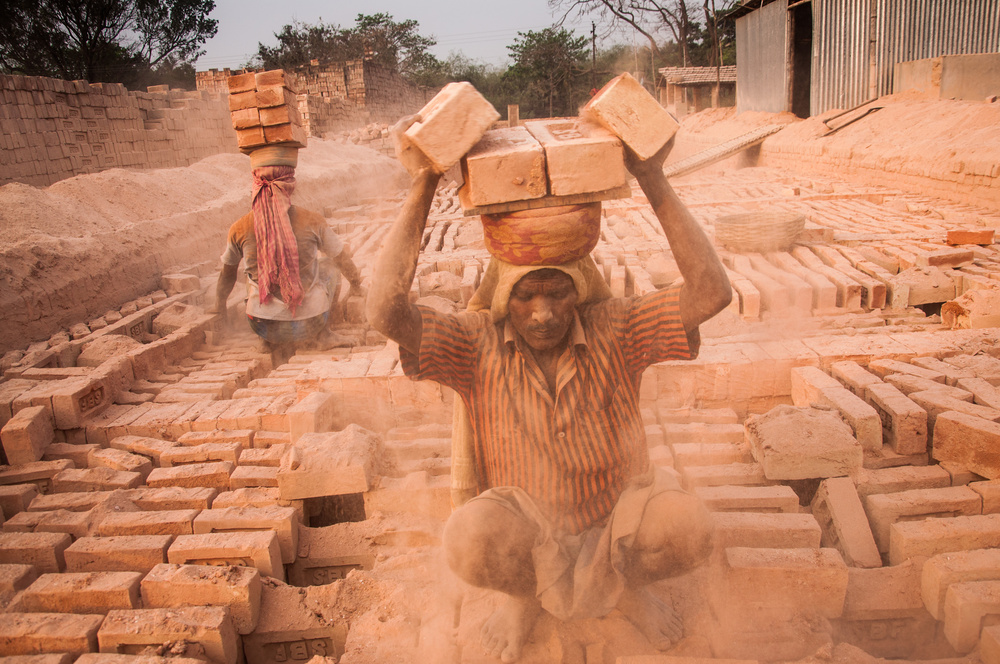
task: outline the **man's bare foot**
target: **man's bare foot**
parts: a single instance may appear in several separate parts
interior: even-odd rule
[[[540,602],[533,596],[520,596],[506,595],[503,602],[484,623],[481,634],[481,642],[487,654],[497,657],[506,664],[510,664],[518,660],[541,611]]]
[[[648,588],[631,589],[627,587],[617,607],[644,635],[657,650],[665,651],[669,649],[683,637],[683,623],[669,599],[662,599],[653,595]]]

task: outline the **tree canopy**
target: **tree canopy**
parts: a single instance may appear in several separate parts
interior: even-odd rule
[[[392,15],[385,13],[371,15],[358,14],[353,28],[343,28],[336,24],[308,24],[296,21],[274,34],[279,43],[272,47],[259,42],[257,54],[251,65],[267,69],[280,68],[292,68],[309,64],[314,59],[323,64],[364,58],[397,71],[404,76],[412,79],[441,65],[427,50],[436,44],[435,39],[419,34],[419,22],[413,20],[395,21]]]
[[[559,24],[573,17],[579,18],[588,17],[601,24],[606,35],[621,29],[634,32],[642,37],[659,66],[701,66],[718,64],[720,51],[731,58],[731,49],[727,50],[726,39],[730,33],[720,23],[723,16],[737,4],[737,0],[549,0],[549,7],[562,13]],[[699,22],[699,13],[705,22]]]
[[[193,61],[201,54],[200,47],[217,32],[217,21],[208,17],[215,6],[214,0],[0,0],[0,70],[10,73],[61,78],[67,80],[85,79],[92,82],[119,82],[128,86],[147,85],[163,79],[190,78],[190,85],[194,83]]]
[[[587,37],[577,37],[570,31],[563,29],[547,28],[539,32],[519,32],[514,44],[507,47],[514,61],[505,76],[517,83],[519,103],[526,117],[575,115],[577,98],[574,94],[575,84],[585,72],[587,66],[588,42]]]

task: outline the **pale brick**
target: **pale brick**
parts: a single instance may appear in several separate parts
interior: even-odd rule
[[[233,430],[194,431],[183,434],[177,438],[177,444],[191,446],[201,445],[207,443],[240,443],[241,447],[245,450],[255,446],[255,435],[259,432],[249,429]]]
[[[0,441],[9,464],[25,464],[40,461],[46,447],[53,441],[54,437],[51,409],[43,406],[32,406],[19,411],[5,423],[0,431]]]
[[[980,656],[984,664],[1000,664],[1000,625],[985,626],[981,634],[980,647]]]
[[[835,362],[830,365],[831,374],[849,389],[862,399],[866,398],[868,387],[882,382],[879,377],[863,368],[857,363],[853,361],[842,361],[840,362]]]
[[[463,206],[468,208],[537,198],[547,195],[547,185],[544,152],[542,146],[521,126],[487,131],[482,138],[461,160],[462,172],[465,183],[460,194]]]
[[[679,128],[677,121],[627,72],[611,80],[594,95],[581,110],[581,116],[589,118],[610,130],[635,152],[640,159],[645,160],[653,156],[672,138]]]
[[[68,653],[73,656],[98,650],[97,633],[104,617],[98,615],[79,615],[59,613],[1,613],[0,618],[0,651],[8,656],[47,653]]]
[[[878,411],[882,421],[883,435],[883,443],[888,443],[897,454],[907,455],[927,453],[927,415],[925,411],[896,388],[886,383],[868,385],[866,400]]]
[[[882,566],[881,558],[862,504],[853,481],[848,478],[830,478],[822,481],[811,503],[812,513],[823,530],[821,545],[838,549],[848,565],[852,567],[875,568]]]
[[[777,513],[719,512],[713,514],[716,550],[732,547],[779,548],[820,548],[822,531],[815,518],[810,514]]]
[[[931,489],[951,486],[950,476],[946,470],[936,465],[928,466],[903,466],[879,469],[864,469],[856,476],[856,480],[859,496],[864,497],[874,494],[890,493],[918,489]]]
[[[152,487],[205,487],[225,491],[229,489],[229,477],[233,469],[233,463],[221,461],[219,462],[186,464],[169,468],[155,468],[147,478],[147,486]]]
[[[11,564],[0,564],[0,605],[6,606],[15,595],[29,586],[37,579],[38,573],[33,565],[9,563]]]
[[[868,370],[874,373],[884,380],[889,374],[900,373],[911,375],[942,384],[946,384],[946,376],[942,373],[896,360],[888,359],[875,359],[868,363]]]
[[[0,533],[0,564],[29,564],[34,566],[39,573],[57,573],[66,568],[65,551],[71,545],[72,539],[67,533]]]
[[[47,613],[105,614],[111,609],[139,609],[139,591],[142,574],[137,572],[86,572],[79,573],[43,574],[20,595],[18,605],[21,611],[36,613]]]
[[[172,487],[146,488],[139,488],[125,491],[123,496],[142,510],[146,511],[169,510],[196,510],[207,509],[213,505],[213,501],[219,493],[217,489],[206,487]]]
[[[893,523],[904,519],[910,521],[922,518],[935,518],[976,515],[981,513],[981,499],[977,493],[965,487],[945,487],[947,488],[919,489],[895,493],[877,494],[866,497],[865,504],[875,540],[881,552],[889,552],[890,529]]]
[[[277,467],[255,466],[242,466],[234,469],[230,477],[230,486],[232,490],[248,487],[278,487],[278,482],[277,478],[279,469]]]
[[[949,411],[941,414],[935,420],[933,458],[943,462],[949,461],[961,464],[970,470],[988,479],[1000,479],[1000,424],[960,412]]]
[[[284,571],[277,532],[267,531],[216,533],[178,536],[168,550],[166,563],[183,564],[231,565],[255,567],[262,575],[273,577],[284,582]]]
[[[748,417],[744,427],[754,458],[762,465],[766,478],[774,480],[788,480],[842,476],[855,473],[862,465],[863,450],[847,424],[836,413],[812,408],[797,408],[789,406],[778,406],[764,415]]]
[[[725,550],[726,568],[727,600],[754,610],[773,608],[790,609],[834,619],[842,614],[848,586],[848,569],[838,551],[828,548],[746,548],[732,547]]]
[[[242,450],[242,444],[238,442],[213,442],[190,446],[179,446],[163,452],[160,456],[160,467],[167,468],[187,464],[199,464],[222,461],[230,463],[234,466],[238,465]]]
[[[919,589],[919,581],[921,573],[921,562],[912,560],[899,565],[865,569],[856,567],[849,567],[848,572],[849,577],[843,619],[863,621],[880,620],[896,621],[908,618],[924,618],[925,612]]]
[[[270,446],[259,448],[244,449],[240,455],[240,466],[248,466],[271,467],[276,468],[280,466],[281,459],[290,447],[289,443],[278,443]]]
[[[987,514],[1000,513],[1000,480],[994,480],[990,481],[975,481],[968,484],[968,487],[980,495],[982,502],[982,513]]]
[[[195,534],[235,532],[270,529],[277,533],[283,563],[290,563],[294,561],[298,544],[299,518],[294,508],[275,505],[268,506],[243,506],[204,510],[194,519],[193,530]]]
[[[927,412],[928,433],[932,434],[937,416],[943,412],[953,411],[995,422],[1000,421],[1000,410],[978,405],[954,398],[946,393],[934,390],[923,391],[911,393],[908,397],[916,403]],[[933,449],[933,436],[928,437]]]
[[[944,610],[947,590],[953,583],[987,580],[1000,580],[1000,549],[991,548],[949,552],[933,556],[923,564],[920,583],[921,598],[927,610],[935,619],[942,620],[944,616]]]
[[[88,456],[88,466],[93,467],[104,467],[114,470],[138,473],[144,482],[152,468],[152,463],[150,459],[144,456],[113,448],[100,448],[92,451]]]
[[[664,422],[663,427],[665,440],[669,445],[694,443],[707,444],[741,444],[744,440],[744,432],[742,424],[723,422],[700,422],[678,423]]]
[[[326,585],[345,578],[351,570],[371,570],[375,564],[374,543],[364,537],[363,522],[343,522],[321,528],[301,528],[300,533],[298,556],[288,568],[289,583],[296,586]],[[440,546],[440,537],[434,534],[422,534],[417,531],[410,531],[402,535],[401,543],[410,546],[421,545]],[[379,543],[393,545],[390,540]]]
[[[887,375],[885,382],[894,386],[906,395],[927,390],[935,390],[959,400],[971,402],[974,395],[969,391],[912,375],[899,373]]]
[[[918,521],[894,523],[890,529],[890,542],[889,559],[891,564],[899,564],[908,559],[922,556],[927,557],[949,552],[995,547],[1000,546],[1000,514],[964,516],[949,518],[935,518]]]
[[[37,487],[33,484],[21,484],[19,485],[0,486],[0,512],[5,520],[10,518],[19,512],[27,510],[29,505],[38,495]]]
[[[309,394],[297,403],[287,409],[286,413],[288,417],[290,438],[293,443],[307,433],[319,433],[333,431],[336,418],[336,410],[338,402],[334,395],[322,392],[314,392]]]
[[[284,458],[278,474],[278,486],[282,498],[288,500],[363,492],[372,489],[375,459],[381,457],[383,448],[381,438],[373,433],[356,425],[350,425],[339,433],[307,433],[297,440]]]
[[[161,564],[153,568],[141,581],[141,592],[144,608],[171,608],[191,605],[191,597],[197,597],[200,605],[225,607],[229,609],[236,631],[240,634],[250,634],[255,628],[259,618],[262,588],[260,572],[252,567]]]
[[[798,513],[800,509],[798,497],[790,487],[783,485],[773,486],[702,486],[694,488],[693,493],[698,496],[708,510],[714,512],[730,512],[734,511]]]
[[[876,452],[881,451],[883,442],[882,435],[882,423],[878,412],[861,398],[845,388],[839,386],[821,390],[818,395],[818,405],[828,407],[837,410],[850,427],[863,449]]]
[[[698,487],[731,486],[763,486],[775,483],[765,477],[762,466],[757,463],[734,463],[708,466],[690,466],[683,468],[681,474],[685,489],[692,490]]]
[[[125,435],[113,438],[109,442],[110,448],[121,450],[148,457],[157,465],[159,465],[159,459],[161,454],[177,445],[175,442],[145,437]]]
[[[382,478],[379,487],[364,494],[365,514],[384,513],[403,513],[423,515],[446,520],[451,512],[451,488],[450,477],[446,475],[433,476],[423,469],[409,473],[403,478]]]
[[[244,649],[247,655],[247,664],[267,664],[274,661],[287,661],[308,660],[316,656],[338,661],[343,654],[347,632],[346,626],[322,619],[306,602],[300,590],[291,586],[265,584],[262,593],[260,619],[254,632],[243,637]]]
[[[196,509],[183,509],[179,510],[146,511],[138,512],[114,512],[104,515],[97,529],[97,534],[103,537],[141,535],[181,535],[194,533],[193,522],[201,511]]]
[[[48,461],[63,459],[72,461],[75,467],[80,468],[87,467],[89,454],[95,450],[101,449],[100,445],[92,444],[78,444],[62,443],[52,442],[46,448],[41,460]]]
[[[604,128],[575,118],[555,118],[551,119],[525,121],[524,126],[543,147],[549,184],[549,193],[554,196],[567,196],[612,190],[625,184],[626,178],[623,153],[620,140]]]
[[[137,653],[149,646],[157,647],[165,643],[186,642],[199,646],[209,660],[221,664],[236,664],[239,659],[239,640],[228,611],[220,607],[193,607],[189,606],[166,609],[142,609],[130,611],[115,610],[108,613],[97,634],[100,650],[104,652],[121,653]]]
[[[817,403],[822,389],[835,388],[844,389],[840,382],[817,367],[809,366],[795,367],[790,370],[792,404],[799,407],[807,407]]]
[[[409,127],[405,134],[415,147],[421,151],[441,173],[446,171],[475,145],[486,131],[500,116],[490,103],[468,82],[448,83],[419,111],[420,121]]]
[[[52,489],[53,493],[70,492],[109,491],[119,489],[129,489],[139,487],[142,483],[143,477],[139,472],[120,471],[104,467],[97,468],[69,469],[61,471],[52,478]]]
[[[977,646],[984,620],[989,620],[988,624],[996,624],[1000,614],[1000,581],[976,581],[972,582],[954,583],[947,589],[944,614],[944,633],[950,644],[961,654],[969,653]]]
[[[944,375],[945,379],[946,385],[955,387],[960,379],[974,377],[975,373],[970,370],[957,367],[934,357],[927,356],[914,358],[910,362],[910,364]]]
[[[721,465],[735,463],[752,463],[753,459],[750,453],[749,446],[743,443],[738,444],[730,443],[675,443],[671,446],[674,459],[678,468],[693,466]]]
[[[173,538],[169,535],[90,537],[77,539],[65,551],[66,570],[70,572],[127,571],[146,573],[156,565],[166,561],[167,550]]]
[[[972,394],[976,404],[992,408],[1000,409],[1000,390],[989,382],[981,378],[974,377],[972,378],[961,378],[956,382],[957,387]]]

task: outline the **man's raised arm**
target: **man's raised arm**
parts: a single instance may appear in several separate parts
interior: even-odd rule
[[[412,179],[411,188],[401,211],[385,239],[378,257],[367,301],[366,314],[372,326],[407,350],[415,354],[419,352],[422,330],[420,313],[409,301],[409,294],[416,270],[423,234],[432,200],[441,176],[418,149],[410,144],[403,133],[419,117],[410,116],[399,121],[392,130],[396,145],[397,156],[410,173]]]
[[[666,235],[675,260],[684,280],[680,295],[680,312],[685,329],[690,333],[702,323],[721,311],[730,303],[732,296],[729,280],[713,246],[689,211],[678,198],[664,174],[663,163],[672,145],[672,139],[654,156],[642,162],[626,145],[626,166],[635,177],[650,203]]]

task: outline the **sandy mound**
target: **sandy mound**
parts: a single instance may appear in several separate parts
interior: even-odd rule
[[[249,157],[238,154],[220,154],[183,168],[140,171],[117,169],[72,178],[42,189],[16,183],[0,187],[0,311],[0,352],[46,338],[71,323],[90,320],[127,301],[157,288],[162,274],[217,258],[222,252],[228,226],[249,209],[250,184]],[[325,206],[352,206],[362,199],[396,194],[409,180],[399,163],[366,148],[314,139],[300,155],[295,203],[321,212]]]

